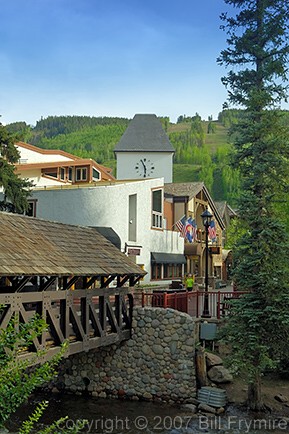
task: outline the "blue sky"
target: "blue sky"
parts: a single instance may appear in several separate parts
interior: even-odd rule
[[[169,116],[174,123],[180,114],[193,115],[197,112],[205,119],[211,115],[216,118],[226,98],[226,91],[220,80],[226,71],[216,64],[216,58],[226,45],[226,35],[219,29],[220,23],[219,16],[227,7],[223,0],[185,0],[178,2],[170,0],[0,0],[1,12],[0,43],[0,106],[1,122],[5,124],[16,121],[24,121],[33,125],[42,117],[53,115],[75,115],[132,117],[137,113],[154,113],[158,116]]]

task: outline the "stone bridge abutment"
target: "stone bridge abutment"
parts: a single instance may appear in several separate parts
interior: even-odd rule
[[[196,395],[195,358],[195,321],[189,315],[170,309],[135,307],[133,315],[133,326],[131,339],[124,342],[73,355],[62,361],[57,378],[51,386],[55,391],[63,390],[75,393],[88,393],[93,396],[103,398],[108,397],[176,402],[190,402]]]

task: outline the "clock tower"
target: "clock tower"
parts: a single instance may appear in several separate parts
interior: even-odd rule
[[[132,179],[151,178],[164,177],[165,183],[171,183],[173,170],[173,156],[175,151],[168,138],[158,118],[153,114],[136,114],[130,123],[127,129],[116,146],[114,150],[117,162],[117,179]]]

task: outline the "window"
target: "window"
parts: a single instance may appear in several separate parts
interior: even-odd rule
[[[87,168],[76,168],[76,181],[86,181],[87,179]]]
[[[93,168],[92,173],[93,171],[92,178],[93,176],[93,180],[99,180],[100,178],[100,172],[95,168]]]
[[[50,169],[45,169],[43,173],[44,173],[45,176],[48,176],[53,178],[58,179],[58,173],[57,168],[54,168]]]
[[[163,273],[164,278],[170,278],[168,279],[174,278],[178,278],[182,277],[182,265],[180,264],[164,264],[164,275]]]
[[[73,169],[74,168],[70,167],[68,169],[68,180],[72,182],[73,180]]]
[[[151,270],[151,279],[156,280],[161,279],[162,277],[162,268],[161,264],[153,264]]]
[[[61,167],[60,170],[60,180],[65,181],[65,178],[66,172],[65,168]]]
[[[182,268],[182,264],[152,264],[151,267],[151,279],[155,280],[166,279],[170,280],[176,278],[182,278],[183,272]]]
[[[36,206],[37,200],[28,200],[28,209],[26,210],[24,214],[28,216],[35,217],[36,217]]]
[[[162,212],[163,206],[163,191],[164,190],[160,189],[152,192],[152,227],[157,228],[162,228],[163,226],[163,214],[162,216],[163,210]]]

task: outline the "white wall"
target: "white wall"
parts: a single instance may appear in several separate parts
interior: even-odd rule
[[[29,181],[33,182],[35,186],[40,187],[41,187],[48,186],[46,187],[55,186],[66,185],[66,182],[59,181],[52,179],[54,178],[43,177],[41,173],[41,169],[32,169],[30,170],[26,170],[22,172],[17,172],[20,177],[24,179],[29,177]]]
[[[155,152],[116,152],[117,162],[117,179],[138,179],[142,177],[137,172],[135,168],[140,159],[146,158],[148,160],[153,164],[154,168],[153,172],[149,177],[153,178],[160,177],[164,177],[165,183],[172,183],[173,163],[173,153]]]
[[[174,253],[183,254],[184,248],[184,240],[179,237],[179,233],[165,230],[164,231],[151,229],[151,208],[152,188],[163,187],[163,178],[138,181],[130,181],[108,185],[99,185],[83,188],[79,188],[72,186],[63,190],[51,188],[47,190],[37,189],[33,191],[32,198],[37,199],[36,216],[44,219],[66,223],[87,226],[105,226],[112,227],[121,239],[121,248],[124,252],[126,242],[130,246],[141,246],[141,255],[136,257],[136,263],[143,264],[148,274],[143,281],[150,282],[150,252]],[[137,239],[134,243],[128,239],[129,215],[129,197],[132,193],[137,195]]]
[[[20,161],[22,163],[26,162],[28,164],[39,163],[44,162],[48,162],[69,161],[73,161],[72,159],[65,156],[59,154],[58,155],[56,150],[54,154],[44,154],[16,145],[16,147],[20,153],[20,160],[25,160],[23,161],[24,162]]]

